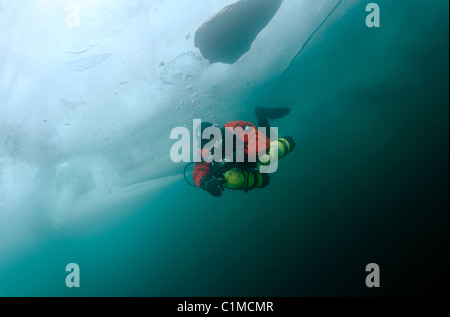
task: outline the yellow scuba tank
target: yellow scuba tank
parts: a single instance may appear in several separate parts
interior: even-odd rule
[[[278,160],[282,159],[294,150],[296,144],[292,137],[283,137],[275,141],[270,143],[270,149],[268,153],[259,158],[259,163],[264,166],[269,165],[276,160],[275,154],[278,153]]]
[[[268,185],[268,175],[264,175],[260,173],[250,169],[244,170],[234,170],[229,171],[224,174],[224,178],[225,182],[224,187],[233,190],[245,190],[247,191],[256,188],[262,188]]]
[[[243,190],[248,191],[255,188],[265,188],[269,183],[269,175],[260,173],[252,169],[232,169],[223,174],[224,182],[224,187],[233,190]],[[268,153],[260,158],[259,164],[266,166],[275,161],[275,154],[278,150],[278,159],[282,159],[294,150],[296,144],[295,143],[293,137],[283,137],[271,143],[270,149]]]

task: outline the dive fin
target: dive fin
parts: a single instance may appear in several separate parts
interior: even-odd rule
[[[259,107],[255,107],[255,113],[257,117],[263,116],[269,119],[276,119],[281,118],[287,115],[291,112],[291,108],[271,108]]]

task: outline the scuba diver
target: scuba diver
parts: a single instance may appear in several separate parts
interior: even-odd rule
[[[269,186],[269,175],[265,173],[259,173],[259,165],[269,165],[274,151],[277,151],[279,160],[295,149],[295,143],[292,137],[283,137],[274,142],[270,142],[266,135],[260,132],[252,123],[243,121],[234,121],[226,123],[220,130],[222,138],[219,142],[215,142],[213,147],[210,142],[214,139],[203,139],[204,131],[208,128],[214,127],[219,128],[218,124],[214,124],[207,122],[202,122],[196,133],[197,137],[201,144],[201,149],[198,155],[202,157],[200,162],[194,163],[194,171],[192,176],[195,186],[200,188],[206,191],[214,197],[221,197],[225,187],[232,190],[243,190],[247,193],[250,190],[257,188],[263,188]],[[273,108],[255,107],[255,113],[258,124],[258,128],[266,128],[266,133],[270,133],[270,128],[269,119],[274,119],[281,118],[289,114],[292,109],[286,108]],[[220,147],[222,150],[221,154],[226,152],[225,142],[222,141],[224,136],[228,133],[233,134],[232,145],[232,149],[233,157],[221,156],[221,160],[205,160],[205,151],[209,154],[214,154],[214,150]],[[244,160],[235,161],[238,151],[242,152]],[[237,150],[237,138],[244,147]],[[238,130],[242,133],[233,133]],[[264,162],[259,158],[265,158]]]

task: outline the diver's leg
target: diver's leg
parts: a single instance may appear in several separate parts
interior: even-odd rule
[[[268,131],[270,128],[270,124],[265,114],[264,108],[260,107],[255,107],[255,114],[257,118],[257,121],[258,127],[262,127],[267,129]]]

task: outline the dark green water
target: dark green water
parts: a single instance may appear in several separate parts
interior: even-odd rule
[[[296,151],[280,163],[279,171],[272,176],[270,188],[248,193],[228,192],[220,199],[209,197],[205,192],[189,187],[181,180],[160,193],[153,201],[140,200],[115,208],[128,210],[122,217],[100,224],[96,222],[87,224],[82,232],[55,232],[20,258],[3,265],[0,274],[0,295],[7,296],[383,296],[434,295],[447,288],[449,260],[448,175],[449,148],[448,121],[448,1],[380,1],[382,12],[382,28],[375,30],[361,26],[365,17],[363,1],[342,18],[325,27],[284,77],[273,80],[249,97],[251,102],[258,103],[292,105],[291,117],[276,122],[282,134],[294,135],[298,142]],[[65,265],[72,262],[79,263],[81,271],[81,289],[68,289],[65,285]],[[378,263],[381,269],[381,289],[369,289],[365,285],[367,263]]]

